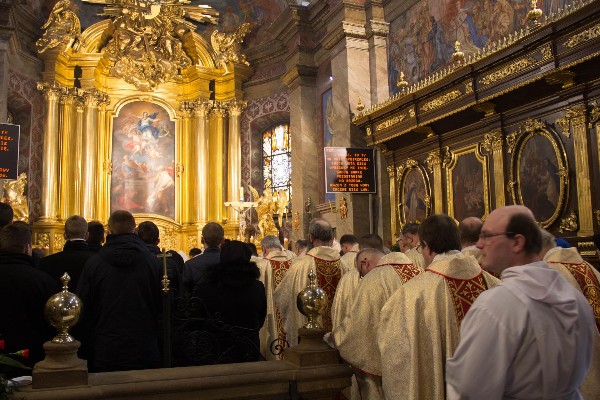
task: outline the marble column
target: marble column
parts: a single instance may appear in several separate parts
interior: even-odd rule
[[[591,194],[589,148],[588,135],[586,123],[586,109],[584,105],[580,105],[566,109],[566,116],[570,121],[573,131],[574,154],[575,159],[579,225],[578,236],[590,236],[594,234],[592,194]]]
[[[227,163],[228,167],[227,192],[227,197],[225,201],[240,201],[241,173],[241,141],[240,116],[247,102],[235,100],[228,103],[229,122],[228,137],[228,152],[227,150],[228,158]],[[238,213],[231,207],[229,207],[228,221],[237,225],[238,217]]]
[[[194,190],[192,217],[196,223],[205,224],[209,218],[208,210],[209,186],[209,125],[208,116],[211,106],[210,101],[200,100],[194,101],[194,125],[193,140],[195,152],[194,153],[194,162],[192,165],[193,170],[192,175],[194,181],[191,186]]]
[[[378,104],[389,98],[388,73],[387,38],[389,31],[389,23],[385,22],[383,0],[369,0],[366,4],[367,16],[366,30],[368,42],[369,56],[371,104]],[[391,229],[394,230],[394,224]]]
[[[488,154],[492,154],[493,160],[494,200],[493,209],[505,206],[506,190],[504,172],[504,155],[502,150],[503,140],[501,129],[497,129],[489,133],[485,133],[482,145],[484,149]]]
[[[42,210],[40,220],[42,222],[53,222],[57,221],[58,211],[59,155],[59,101],[61,89],[57,84],[53,84],[39,83],[37,89],[43,91],[45,107],[43,155],[42,186]]]
[[[442,178],[442,159],[440,150],[434,150],[428,154],[426,161],[428,168],[433,175],[433,214],[444,213],[443,195]]]

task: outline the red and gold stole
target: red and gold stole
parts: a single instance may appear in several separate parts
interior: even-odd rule
[[[404,284],[414,277],[424,271],[417,267],[412,264],[387,264],[392,266],[402,282]]]
[[[487,284],[483,276],[483,271],[474,277],[469,279],[460,279],[447,276],[432,270],[426,270],[429,272],[435,273],[444,277],[448,288],[452,296],[454,306],[459,328],[466,314],[475,300],[481,293],[487,289]]]
[[[600,284],[588,263],[582,263],[578,264],[555,262],[551,261],[547,263],[559,264],[563,265],[571,274],[577,282],[584,295],[590,304],[594,313],[597,328],[600,333]]]
[[[324,329],[329,332],[332,330],[332,320],[331,315],[332,301],[335,295],[338,283],[341,278],[341,263],[339,259],[335,260],[325,260],[312,256],[314,260],[317,277],[319,286],[324,290],[328,298],[327,306],[323,318]]]
[[[277,260],[269,260],[272,272],[272,287],[273,293],[283,279],[285,274],[291,266],[292,260],[288,260],[281,261]],[[275,311],[275,316],[277,327],[277,336],[281,343],[285,343],[286,335],[283,325],[281,314],[277,306],[274,303]]]

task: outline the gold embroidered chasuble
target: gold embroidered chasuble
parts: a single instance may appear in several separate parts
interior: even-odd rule
[[[357,291],[359,285],[361,281],[360,272],[355,268],[350,270],[343,275],[338,284],[335,296],[332,303],[331,314],[333,332],[340,325],[349,312]]]
[[[553,269],[558,271],[563,277],[582,292],[592,307],[594,314],[598,334],[594,343],[592,362],[587,376],[580,388],[581,393],[585,399],[600,399],[600,273],[593,266],[586,262],[582,258],[575,248],[566,248],[556,247],[548,251],[543,260]]]
[[[377,342],[377,330],[381,310],[388,299],[398,288],[415,276],[423,272],[420,268],[414,266],[404,253],[394,252],[383,257],[377,267],[369,272],[361,281],[350,309],[342,323],[338,327],[334,327],[332,334],[334,342],[344,360],[354,368],[362,398],[375,400],[384,398],[381,385],[381,364]]]
[[[451,357],[459,342],[460,322],[473,302],[484,290],[496,286],[500,281],[481,269],[476,259],[456,251],[452,251],[437,256],[426,270],[403,285],[391,296],[382,309],[377,337],[378,346],[381,358],[382,383],[386,399],[429,400],[445,399],[444,367],[446,359]]]
[[[481,264],[483,257],[480,250],[477,247],[473,245],[474,246],[469,246],[462,249],[461,252],[466,255],[470,255],[472,256]]]
[[[425,261],[421,252],[420,246],[410,249],[406,250],[405,253],[412,262],[412,264],[422,269],[426,269]]]
[[[348,272],[356,270],[356,263],[355,263],[357,252],[358,254],[358,245],[356,245],[354,249],[341,256],[342,275],[346,274]]]
[[[330,247],[321,246],[312,249],[304,256],[294,259],[287,273],[274,291],[274,300],[281,313],[284,328],[289,345],[294,347],[298,342],[298,329],[307,322],[307,318],[300,313],[296,306],[297,294],[309,285],[308,274],[313,269],[317,275],[318,284],[328,295],[328,305],[323,318],[319,317],[319,321],[326,330],[331,330],[331,306],[338,283],[341,277],[341,265],[339,253]]]

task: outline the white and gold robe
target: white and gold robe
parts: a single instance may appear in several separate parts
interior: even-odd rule
[[[474,245],[464,247],[461,251],[463,254],[472,256],[481,264],[483,257],[479,248],[478,248]]]
[[[339,252],[329,247],[322,246],[311,249],[305,256],[294,259],[288,271],[281,282],[274,291],[274,300],[281,313],[287,340],[290,346],[298,345],[298,329],[306,323],[307,319],[296,307],[296,301],[298,294],[309,285],[308,273],[313,269],[317,275],[317,284],[324,290],[328,297],[328,304],[324,315],[318,319],[327,332],[331,329],[331,306],[338,283],[341,277],[341,266]]]
[[[341,256],[342,271],[342,275],[350,271],[357,270],[355,261],[356,260],[356,256],[359,250],[359,248],[358,244],[357,244],[348,252]]]
[[[382,309],[377,337],[378,346],[381,357],[382,384],[386,399],[429,400],[445,399],[444,370],[446,359],[451,357],[459,342],[459,333],[460,323],[473,302],[484,290],[496,286],[499,281],[481,269],[476,259],[456,251],[437,255],[426,270],[403,285],[392,295]]]
[[[582,292],[592,307],[596,323],[597,333],[593,351],[592,362],[587,376],[580,388],[581,393],[585,399],[600,399],[600,274],[593,266],[586,262],[582,258],[575,248],[567,248],[555,247],[547,252],[543,260],[547,263],[549,267],[557,271],[570,283]]]
[[[417,247],[409,249],[405,251],[406,256],[412,261],[412,264],[424,270],[426,268],[425,261],[422,254],[420,247],[421,246],[417,246]]]
[[[394,252],[383,257],[380,261],[378,266],[372,270],[362,279],[355,296],[350,312],[338,327],[334,326],[332,334],[334,342],[344,360],[353,366],[362,398],[375,400],[383,398],[381,383],[381,362],[377,345],[377,328],[379,324],[381,310],[388,299],[398,288],[415,276],[423,272],[420,268],[414,266],[411,261],[404,253]]]

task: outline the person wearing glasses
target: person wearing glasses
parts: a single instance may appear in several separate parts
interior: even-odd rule
[[[495,286],[500,282],[482,269],[474,257],[461,253],[461,245],[456,222],[450,216],[439,214],[426,218],[418,229],[426,270],[413,277],[395,291],[383,307],[380,315],[377,339],[379,349],[383,391],[386,400],[445,399],[444,366],[447,358],[452,355],[459,342],[460,326],[465,314],[477,297],[487,289]]]
[[[539,254],[542,249],[542,235],[531,211],[527,207],[514,205],[495,209],[485,221],[477,245],[483,256],[482,266],[501,275],[502,284],[483,293],[475,302],[466,315],[461,327],[460,344],[446,364],[447,399],[531,399],[535,398],[556,399],[582,399],[579,389],[589,369],[596,326],[590,305],[582,294],[540,258]]]

